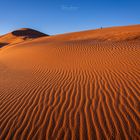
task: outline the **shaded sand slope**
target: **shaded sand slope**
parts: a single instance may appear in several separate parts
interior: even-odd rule
[[[6,46],[6,45],[10,45],[20,43],[26,40],[37,38],[45,36],[47,36],[47,35],[38,31],[31,29],[27,28],[23,28],[18,30],[17,30],[10,33],[6,34],[2,36],[0,36],[0,48]]]
[[[78,140],[92,140],[97,139],[101,140],[106,139],[112,140],[117,139],[131,139],[136,140],[140,139],[140,42],[139,38],[140,34],[140,26],[132,26],[128,27],[121,27],[75,33],[40,38],[17,45],[14,45],[8,48],[3,47],[0,53],[0,139],[28,139],[32,140],[36,139],[40,140],[44,139],[49,140]]]

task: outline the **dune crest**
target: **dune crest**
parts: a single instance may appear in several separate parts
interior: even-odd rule
[[[101,140],[105,139],[110,140],[118,139],[125,140],[131,139],[136,140],[140,139],[140,41],[139,37],[140,33],[140,25],[135,26],[120,27],[80,32],[53,36],[40,38],[14,45],[6,49],[3,47],[0,53],[0,135],[0,139],[16,139],[14,140],[25,139],[31,140],[36,139],[40,140],[44,139],[49,140]]]

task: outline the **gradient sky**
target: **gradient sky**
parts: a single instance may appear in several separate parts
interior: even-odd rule
[[[124,25],[139,24],[140,22],[140,0],[0,0],[0,34],[4,34],[13,30],[20,28],[26,27],[35,29],[51,35],[56,34],[78,31],[83,30],[94,29],[103,26],[103,27],[116,26]]]

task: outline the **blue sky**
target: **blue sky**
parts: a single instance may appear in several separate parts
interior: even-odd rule
[[[6,33],[16,29],[26,27],[35,29],[51,35],[84,30],[94,29],[103,26],[103,27],[116,26],[136,24],[140,24],[140,0],[0,0],[0,34]]]

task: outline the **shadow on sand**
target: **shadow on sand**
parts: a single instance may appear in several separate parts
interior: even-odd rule
[[[46,34],[36,31],[32,29],[27,29],[23,30],[17,30],[12,32],[13,35],[18,36],[25,36],[27,38],[36,38],[46,36]]]
[[[5,46],[9,44],[7,43],[0,43],[0,48],[4,47]]]

